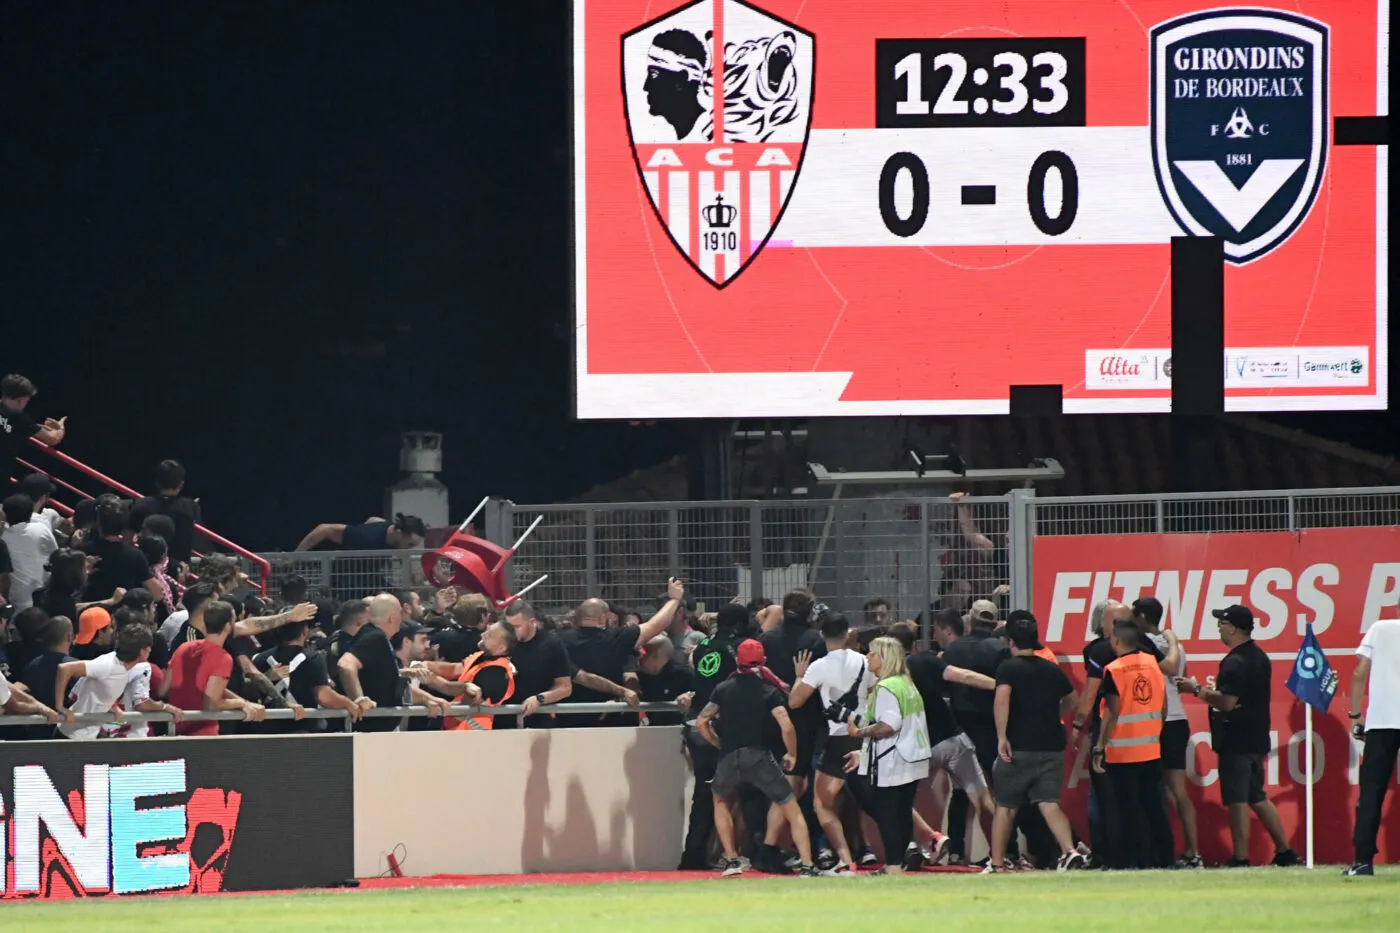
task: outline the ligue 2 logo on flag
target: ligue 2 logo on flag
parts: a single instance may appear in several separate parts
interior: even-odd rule
[[[1300,678],[1307,680],[1314,680],[1321,679],[1319,686],[1324,693],[1334,693],[1338,684],[1337,676],[1327,663],[1319,648],[1308,644],[1300,652],[1295,664],[1295,671]]]

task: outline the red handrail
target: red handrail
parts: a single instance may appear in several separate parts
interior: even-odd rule
[[[102,484],[126,497],[134,499],[141,498],[142,494],[63,452],[31,437],[29,441],[32,445],[65,465]],[[196,533],[202,536],[218,547],[223,548],[247,560],[259,569],[260,589],[265,596],[271,575],[271,564],[259,555],[231,541],[197,523],[194,527]],[[57,484],[85,498],[93,498],[82,491],[42,470],[20,461],[25,467],[47,475]]]

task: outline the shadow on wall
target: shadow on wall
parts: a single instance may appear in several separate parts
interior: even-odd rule
[[[665,736],[634,729],[621,757],[621,774],[613,781],[614,795],[589,795],[579,774],[570,774],[563,789],[563,811],[561,820],[550,778],[550,755],[568,745],[572,761],[586,760],[591,730],[574,730],[539,730],[531,735],[529,773],[524,784],[524,830],[521,842],[521,865],[524,872],[595,871],[599,865],[617,866],[619,870],[640,869],[655,870],[674,866],[680,855],[678,847],[655,823],[655,806],[648,807],[644,797],[659,790],[648,785],[666,771],[648,760],[663,749],[672,754],[680,753]],[[675,798],[674,821],[678,827],[683,815],[682,788],[668,789]],[[597,761],[598,769],[616,772],[615,761]],[[606,810],[606,829],[600,833],[600,820]],[[629,788],[642,789],[629,794]]]

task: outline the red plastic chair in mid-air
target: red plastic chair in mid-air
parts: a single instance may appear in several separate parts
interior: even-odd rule
[[[533,531],[543,522],[544,516],[539,516],[510,548],[504,548],[488,540],[466,533],[473,520],[489,502],[489,498],[482,500],[439,550],[423,553],[422,564],[426,578],[438,587],[454,586],[475,593],[486,595],[498,609],[503,609],[545,581],[549,575],[544,574],[516,593],[510,595],[505,571],[507,563]]]

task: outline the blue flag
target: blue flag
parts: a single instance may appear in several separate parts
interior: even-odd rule
[[[1326,713],[1338,686],[1338,679],[1327,660],[1315,637],[1311,623],[1309,623],[1292,671],[1287,679],[1286,686],[1297,698],[1309,704],[1320,713]]]

